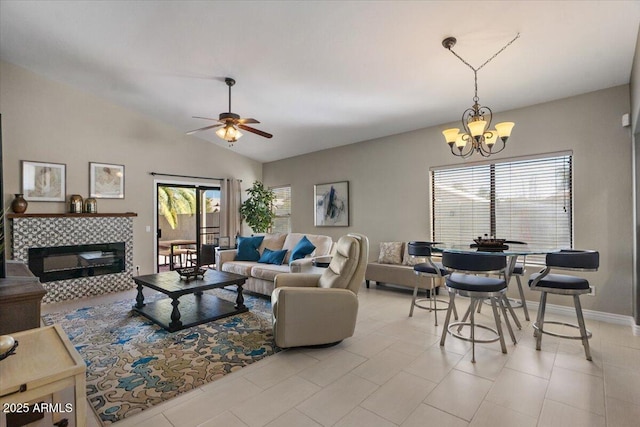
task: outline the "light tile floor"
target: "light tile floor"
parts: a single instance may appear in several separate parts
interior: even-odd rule
[[[640,337],[634,336],[630,327],[587,320],[587,326],[593,333],[591,344],[593,362],[586,361],[580,342],[544,335],[541,351],[536,351],[531,322],[524,321],[522,331],[516,330],[517,346],[507,340],[508,355],[500,353],[498,342],[476,345],[476,364],[471,363],[470,344],[449,336],[443,348],[438,345],[442,326],[435,327],[432,313],[417,309],[412,318],[408,317],[411,294],[374,286],[367,290],[364,285],[359,294],[360,307],[355,335],[334,347],[319,349],[302,348],[286,350],[116,424],[120,427],[260,426],[277,427],[334,426],[346,427],[427,426],[606,426],[611,427],[638,426],[640,415]],[[79,301],[42,306],[44,313],[135,297],[131,291]],[[489,324],[491,311],[487,306],[476,320]],[[100,424],[90,410],[87,426],[96,427]],[[459,297],[456,301],[459,312],[464,313],[466,300]],[[548,318],[573,322],[570,318],[548,314]]]

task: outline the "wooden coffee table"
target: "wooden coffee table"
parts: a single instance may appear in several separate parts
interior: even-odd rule
[[[248,277],[237,274],[208,270],[202,278],[187,280],[181,279],[178,273],[173,271],[134,277],[138,292],[133,310],[148,318],[168,331],[173,332],[190,327],[248,311],[248,308],[244,305],[243,286]],[[202,292],[206,290],[225,287],[230,285],[237,285],[237,296],[235,304]],[[143,286],[165,294],[170,298],[144,304]]]

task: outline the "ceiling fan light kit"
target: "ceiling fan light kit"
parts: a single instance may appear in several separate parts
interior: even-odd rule
[[[228,85],[229,111],[220,114],[218,119],[194,116],[194,118],[217,121],[219,123],[190,131],[185,134],[190,135],[202,131],[222,127],[216,131],[216,135],[228,142],[230,147],[244,134],[239,129],[253,133],[266,138],[272,138],[273,135],[245,125],[248,123],[261,123],[253,118],[242,118],[237,114],[231,112],[231,87],[237,82],[232,78],[226,77],[224,82]]]
[[[236,141],[244,135],[236,128],[232,125],[228,124],[221,128],[216,131],[216,135],[225,140],[230,142],[230,146]]]
[[[507,141],[515,124],[511,122],[496,123],[495,129],[491,129],[492,113],[491,108],[479,105],[477,78],[477,72],[520,37],[519,32],[515,37],[479,67],[475,68],[456,53],[453,49],[457,41],[455,37],[447,37],[442,42],[443,47],[447,49],[474,72],[475,92],[473,106],[464,111],[462,117],[462,124],[463,132],[458,128],[447,129],[442,132],[446,142],[449,146],[453,155],[466,158],[477,152],[484,157],[501,152],[506,146]],[[499,139],[502,144],[497,150],[495,144]]]

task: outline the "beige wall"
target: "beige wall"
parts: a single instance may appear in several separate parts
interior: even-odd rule
[[[13,194],[20,191],[20,160],[27,160],[62,163],[67,165],[67,196],[76,193],[88,198],[88,163],[92,161],[125,165],[125,200],[98,199],[98,212],[135,212],[139,215],[134,220],[134,265],[141,265],[141,273],[153,272],[154,233],[146,231],[145,226],[154,226],[154,180],[149,171],[207,177],[238,178],[243,180],[243,189],[257,179],[261,179],[263,165],[219,146],[184,134],[176,129],[108,101],[46,79],[27,70],[5,62],[0,62],[0,104],[4,151],[4,206],[8,208]],[[66,203],[30,202],[27,213],[53,213],[66,212]]]
[[[640,212],[640,175],[638,171],[640,168],[640,130],[639,126],[640,122],[640,33],[639,31],[636,43],[630,80],[631,106],[631,124],[633,136],[634,152],[634,171],[635,187],[634,191],[635,203],[635,213],[634,229],[635,233],[634,260],[634,272],[633,279],[635,292],[633,297],[634,303],[634,316],[636,325],[640,325],[640,285],[639,281],[640,271],[640,217],[637,212]]]
[[[640,131],[639,125],[640,121],[640,30],[638,33],[634,55],[630,79],[631,97],[630,103],[631,105],[631,109],[630,113],[632,125],[632,132],[639,133]]]
[[[601,252],[601,269],[589,277],[598,288],[596,297],[583,297],[583,305],[588,309],[625,315],[632,314],[632,200],[631,141],[629,128],[621,127],[621,115],[630,111],[629,86],[626,85],[495,115],[496,121],[509,120],[517,122],[508,148],[495,158],[502,158],[574,150],[575,248],[594,248]],[[290,184],[292,188],[292,227],[294,231],[330,235],[335,239],[348,232],[360,232],[369,236],[372,245],[371,259],[377,256],[379,242],[428,239],[430,235],[430,216],[429,167],[463,163],[449,153],[440,131],[450,125],[442,125],[264,164],[263,174],[265,183],[270,186]],[[351,226],[318,228],[313,223],[313,184],[349,180]],[[538,300],[538,293],[529,292],[526,299]],[[478,157],[472,157],[469,162],[477,161]],[[555,298],[552,303],[564,303]]]

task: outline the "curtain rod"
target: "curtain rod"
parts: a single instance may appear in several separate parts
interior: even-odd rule
[[[222,178],[208,177],[192,176],[186,175],[170,174],[154,172],[149,172],[150,175],[155,176],[160,176],[177,177],[182,178],[199,179],[212,180],[216,180],[223,181],[232,178]],[[241,182],[243,181],[241,180],[237,180]]]

